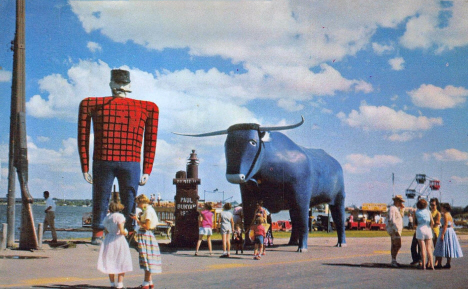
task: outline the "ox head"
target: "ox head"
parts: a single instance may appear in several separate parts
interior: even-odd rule
[[[240,184],[251,180],[252,176],[256,174],[261,165],[263,156],[264,147],[264,143],[268,137],[268,132],[291,129],[298,127],[304,123],[304,119],[302,116],[302,120],[296,124],[287,126],[267,127],[263,127],[258,124],[252,123],[235,124],[231,126],[226,130],[200,134],[188,134],[174,133],[178,135],[197,137],[203,137],[228,134],[225,142],[226,170],[226,178],[231,183]]]

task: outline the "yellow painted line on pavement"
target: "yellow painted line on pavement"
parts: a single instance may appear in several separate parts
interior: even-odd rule
[[[208,266],[208,268],[215,270],[216,269],[225,269],[241,267],[246,267],[251,265],[236,263],[230,263],[228,264],[217,264]]]
[[[61,277],[57,278],[48,278],[30,279],[24,280],[24,283],[30,285],[41,285],[53,283],[73,282],[85,280],[85,279],[74,277]]]
[[[14,288],[27,286],[38,285],[55,284],[69,282],[73,282],[89,280],[90,279],[85,279],[73,277],[60,277],[58,278],[41,278],[35,279],[19,280],[21,283],[5,285],[1,285],[4,286],[1,288]]]
[[[86,278],[70,277],[43,278],[30,279],[24,280],[19,280],[21,283],[5,285],[1,285],[1,288],[15,288],[20,287],[31,286],[36,285],[36,286],[52,284],[56,284],[67,285],[71,282],[79,282],[83,283],[91,281],[108,281],[108,275],[105,275],[105,277]],[[137,278],[141,278],[143,275],[139,274],[130,275],[126,274],[124,278],[129,278],[133,277]]]
[[[352,255],[332,257],[324,258],[320,257],[316,258],[311,258],[295,260],[288,261],[272,262],[263,263],[262,261],[249,264],[230,263],[226,264],[219,264],[207,266],[207,268],[203,268],[191,271],[186,271],[172,272],[170,274],[184,273],[193,272],[197,272],[209,270],[217,270],[230,268],[243,267],[274,266],[276,265],[289,264],[305,262],[316,261],[332,260],[341,259],[347,259],[359,257],[368,257],[378,255],[386,254],[390,254],[390,252],[376,251],[373,253],[361,255]]]

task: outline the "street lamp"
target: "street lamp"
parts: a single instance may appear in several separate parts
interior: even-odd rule
[[[204,201],[206,204],[206,197],[205,193],[207,192],[210,193],[214,193],[218,192],[218,189],[217,188],[212,191],[204,190]]]
[[[224,191],[223,191],[219,193],[222,193],[223,195],[221,203],[224,204]],[[219,191],[217,187],[213,192],[214,193],[219,192]]]

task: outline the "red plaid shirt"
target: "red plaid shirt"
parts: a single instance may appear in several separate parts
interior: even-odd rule
[[[93,160],[136,162],[141,161],[141,149],[144,135],[144,151],[143,174],[150,174],[152,170],[155,155],[157,135],[159,110],[156,104],[150,102],[118,97],[91,97],[83,100],[80,104],[78,122],[78,146],[81,164],[82,172],[89,172],[89,141],[91,121],[93,121],[94,141],[94,147]]]

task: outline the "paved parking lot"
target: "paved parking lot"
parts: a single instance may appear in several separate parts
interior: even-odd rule
[[[261,260],[253,260],[252,250],[246,250],[243,255],[232,254],[230,258],[218,258],[221,254],[220,241],[214,243],[214,256],[209,256],[205,245],[198,256],[194,256],[194,251],[186,249],[172,249],[166,243],[161,242],[163,257],[163,273],[153,276],[156,288],[468,288],[468,276],[465,271],[468,266],[468,258],[453,259],[451,270],[419,270],[408,265],[411,261],[410,249],[411,237],[404,237],[402,249],[397,260],[402,264],[401,268],[390,268],[390,238],[347,238],[348,246],[344,248],[335,248],[336,236],[328,238],[309,238],[309,250],[305,253],[296,253],[296,246],[286,246],[287,239],[275,239],[275,246],[268,248],[267,253]],[[5,288],[110,288],[107,275],[95,270],[99,248],[86,242],[82,242],[68,248],[51,248],[45,244],[42,250],[32,251],[5,250],[0,252],[0,287]],[[134,271],[126,274],[124,284],[129,288],[140,285],[143,278],[143,271],[138,268],[138,253],[132,249]],[[468,236],[460,236],[460,240],[465,256],[467,256]]]

